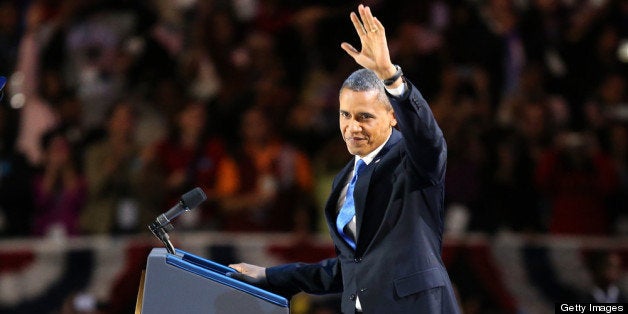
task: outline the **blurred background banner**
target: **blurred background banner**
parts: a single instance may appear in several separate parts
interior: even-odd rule
[[[468,313],[553,313],[554,302],[567,302],[582,299],[581,291],[586,291],[601,274],[615,276],[613,280],[621,289],[628,289],[628,278],[622,265],[605,262],[600,270],[595,263],[609,261],[608,256],[628,259],[628,242],[596,237],[525,236],[510,234],[494,238],[481,234],[469,234],[463,237],[451,237],[445,240],[443,257],[460,294],[467,296],[463,301]],[[142,270],[145,266],[147,257],[152,247],[160,247],[160,243],[150,237],[126,236],[117,238],[99,237],[79,237],[66,242],[59,239],[35,240],[5,240],[0,242],[0,313],[48,313],[50,309],[62,309],[65,304],[91,304],[93,308],[85,313],[131,313],[134,308]],[[224,264],[240,261],[253,261],[265,266],[297,261],[314,262],[334,256],[333,244],[325,237],[296,238],[285,234],[234,234],[199,232],[173,234],[176,247]],[[292,313],[329,313],[337,310],[337,295],[323,297],[301,294],[292,300]],[[109,300],[108,304],[99,304],[99,300]]]

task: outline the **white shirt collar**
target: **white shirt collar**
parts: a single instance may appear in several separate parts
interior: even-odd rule
[[[377,155],[383,148],[390,138],[392,134],[392,129],[386,140],[378,147],[370,153],[363,157],[359,157],[358,155],[355,155],[354,163],[354,167],[355,165],[359,159],[361,159],[366,163],[364,164],[369,165]]]

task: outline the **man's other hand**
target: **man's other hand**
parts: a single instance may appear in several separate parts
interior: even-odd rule
[[[236,272],[227,273],[227,276],[259,287],[264,287],[268,286],[266,275],[266,268],[258,266],[244,263],[240,263],[238,264],[232,264],[228,266],[238,271]]]

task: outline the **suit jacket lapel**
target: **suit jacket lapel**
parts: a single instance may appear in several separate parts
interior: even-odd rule
[[[327,201],[325,208],[325,213],[329,228],[331,232],[337,238],[341,240],[335,243],[341,242],[348,246],[342,239],[339,234],[336,228],[337,208],[340,193],[346,184],[348,175],[352,172],[353,168],[354,160],[353,157],[350,162],[337,174],[334,180],[331,193]]]
[[[361,224],[365,213],[367,194],[372,175],[377,171],[378,164],[384,156],[402,137],[401,133],[395,129],[393,129],[391,136],[385,145],[373,160],[361,174],[356,183],[354,191],[354,198],[356,209],[356,234],[359,239]],[[336,244],[341,243],[347,247],[349,247],[347,243],[341,238],[336,229],[335,223],[337,215],[337,206],[340,193],[347,183],[348,177],[353,171],[355,160],[352,158],[338,174],[335,178],[330,195],[325,206],[325,213],[327,222],[333,237],[337,239]],[[356,243],[358,249],[365,246],[358,241]]]
[[[356,233],[358,240],[361,234],[360,232],[364,215],[367,214],[366,209],[366,202],[371,179],[377,170],[380,161],[385,155],[402,137],[401,133],[395,129],[393,129],[390,138],[382,149],[373,160],[361,174],[358,178],[355,188],[354,196],[356,211]],[[360,243],[360,241],[356,241],[356,250],[361,247],[365,247],[366,243]]]

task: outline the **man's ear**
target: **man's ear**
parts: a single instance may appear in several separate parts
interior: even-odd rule
[[[395,127],[397,125],[397,121],[395,116],[394,111],[391,110],[391,120],[390,125],[391,127]]]

